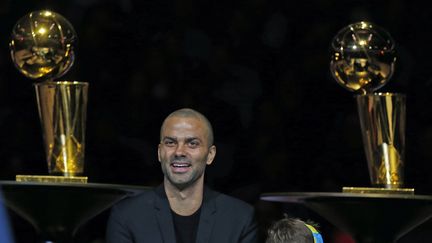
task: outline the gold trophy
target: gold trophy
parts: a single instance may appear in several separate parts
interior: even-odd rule
[[[36,93],[39,115],[42,127],[48,170],[48,175],[16,175],[16,181],[56,182],[72,182],[87,183],[87,177],[83,176],[84,166],[85,136],[85,128],[88,88],[88,82],[70,81],[53,81],[66,73],[73,66],[75,55],[74,50],[77,40],[76,33],[72,25],[60,14],[47,10],[32,12],[22,17],[15,25],[13,29],[10,44],[11,56],[16,68],[25,76],[35,81],[34,85]]]
[[[370,193],[374,192],[383,193],[403,193],[414,194],[414,188],[403,188],[404,183],[405,149],[406,99],[405,94],[374,92],[382,87],[389,81],[393,74],[396,62],[395,45],[393,40],[389,33],[382,28],[369,22],[358,22],[347,26],[339,31],[331,43],[332,57],[330,64],[330,70],[337,83],[348,90],[356,93],[355,95],[360,121],[364,148],[368,166],[371,183],[373,187],[343,187],[343,192]]]

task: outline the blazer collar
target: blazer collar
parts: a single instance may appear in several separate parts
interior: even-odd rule
[[[217,194],[217,193],[209,188],[205,186],[204,189],[203,202],[201,208],[200,222],[199,223],[196,241],[198,243],[206,243],[210,242],[210,238],[216,218],[214,214],[216,213],[217,209],[215,202],[215,200],[211,200],[218,195]]]
[[[155,192],[156,196],[155,198],[154,205],[156,216],[159,228],[163,242],[169,243],[176,242],[176,240],[173,221],[171,211],[167,197],[164,189],[163,184],[155,188]]]
[[[216,217],[214,215],[217,210],[216,204],[214,199],[219,194],[206,186],[204,188],[203,201],[201,207],[200,219],[197,233],[196,242],[199,243],[206,243],[210,242],[210,238],[215,220]],[[164,242],[175,242],[175,234],[173,221],[169,204],[163,185],[162,184],[155,188],[156,198],[154,206],[159,227]]]

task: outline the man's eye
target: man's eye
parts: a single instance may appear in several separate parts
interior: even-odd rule
[[[168,141],[164,141],[164,144],[168,146],[172,146],[175,145],[175,142],[173,141],[166,140]]]
[[[194,141],[190,142],[189,143],[190,148],[191,147],[195,147],[199,146],[199,143]]]

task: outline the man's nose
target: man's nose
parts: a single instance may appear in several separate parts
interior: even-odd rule
[[[180,142],[176,148],[175,152],[177,156],[180,156],[185,154],[186,152],[186,145],[181,143]]]

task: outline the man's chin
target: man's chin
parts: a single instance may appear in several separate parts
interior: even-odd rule
[[[189,180],[170,180],[170,183],[175,187],[180,190],[180,191],[185,189],[189,187],[195,183],[197,181]]]

